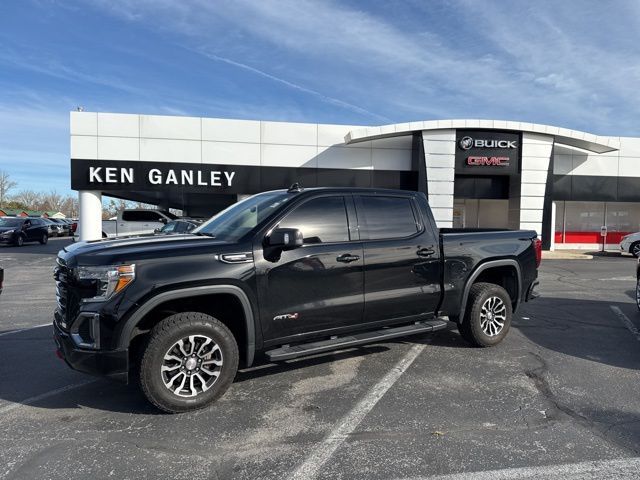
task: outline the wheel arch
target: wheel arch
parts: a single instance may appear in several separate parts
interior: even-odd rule
[[[483,277],[487,278],[493,273],[499,273],[510,270],[515,273],[516,282],[515,291],[511,292],[509,288],[505,288],[509,293],[512,299],[512,311],[515,313],[519,305],[522,294],[522,277],[520,265],[515,259],[501,259],[499,260],[490,260],[479,265],[471,274],[467,280],[464,287],[460,308],[459,321],[463,322],[470,291],[473,284],[479,281],[483,281]],[[494,281],[490,281],[487,283],[494,283],[503,286],[503,285]]]
[[[242,308],[244,320],[244,328],[246,336],[244,340],[245,360],[247,366],[252,365],[255,354],[255,345],[256,341],[255,320],[251,303],[247,295],[240,287],[233,285],[214,285],[210,286],[201,286],[184,288],[161,293],[149,299],[128,318],[122,328],[118,347],[124,349],[128,348],[135,336],[136,327],[153,311],[164,304],[178,300],[219,294],[232,296],[236,299]]]

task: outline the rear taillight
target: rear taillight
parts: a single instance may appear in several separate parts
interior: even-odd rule
[[[75,233],[77,229],[78,225],[78,223],[77,222],[73,222],[71,225],[71,229],[73,233]]]
[[[537,238],[532,240],[534,248],[536,259],[536,267],[539,267],[541,263],[542,257],[542,243],[540,239]]]

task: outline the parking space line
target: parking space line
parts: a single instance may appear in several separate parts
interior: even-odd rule
[[[636,338],[640,342],[640,331],[635,325],[621,310],[618,306],[611,305],[610,308]]]
[[[10,402],[8,405],[0,406],[0,415],[4,414],[23,406],[26,406],[39,401],[68,391],[77,388],[96,382],[96,379],[92,379],[83,382],[66,386],[37,395],[18,402]]]
[[[354,408],[343,417],[335,429],[325,438],[293,473],[290,477],[292,480],[313,479],[322,467],[344,441],[355,429],[385,394],[411,365],[427,346],[424,345],[414,345],[407,353],[365,396]]]
[[[525,480],[558,478],[573,479],[636,479],[640,471],[640,458],[621,458],[612,460],[588,461],[569,464],[561,464],[548,466],[513,468],[436,476],[409,477],[404,480]]]
[[[28,327],[11,331],[0,333],[0,337],[8,335],[15,334],[23,332],[30,330],[47,326],[52,326],[52,325],[51,321],[49,323],[37,325],[37,326]]]

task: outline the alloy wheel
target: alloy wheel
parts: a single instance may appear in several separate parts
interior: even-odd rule
[[[635,243],[632,247],[631,252],[635,257],[640,257],[640,243]]]
[[[506,318],[507,310],[503,300],[496,296],[490,296],[483,304],[481,308],[480,319],[480,326],[484,333],[490,337],[493,337],[499,334],[503,329]]]
[[[221,372],[223,361],[222,351],[216,342],[210,337],[203,335],[191,335],[174,343],[164,355],[161,370],[162,381],[167,389],[181,397],[194,397],[210,389],[217,380]]]

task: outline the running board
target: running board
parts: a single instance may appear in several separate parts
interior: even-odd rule
[[[285,345],[276,349],[265,352],[268,358],[272,361],[281,361],[328,351],[336,350],[348,347],[415,334],[435,331],[446,328],[448,322],[440,319],[435,319],[427,321],[417,322],[413,324],[397,327],[387,328],[354,334],[349,336],[332,338],[328,340],[319,341],[291,346]]]

